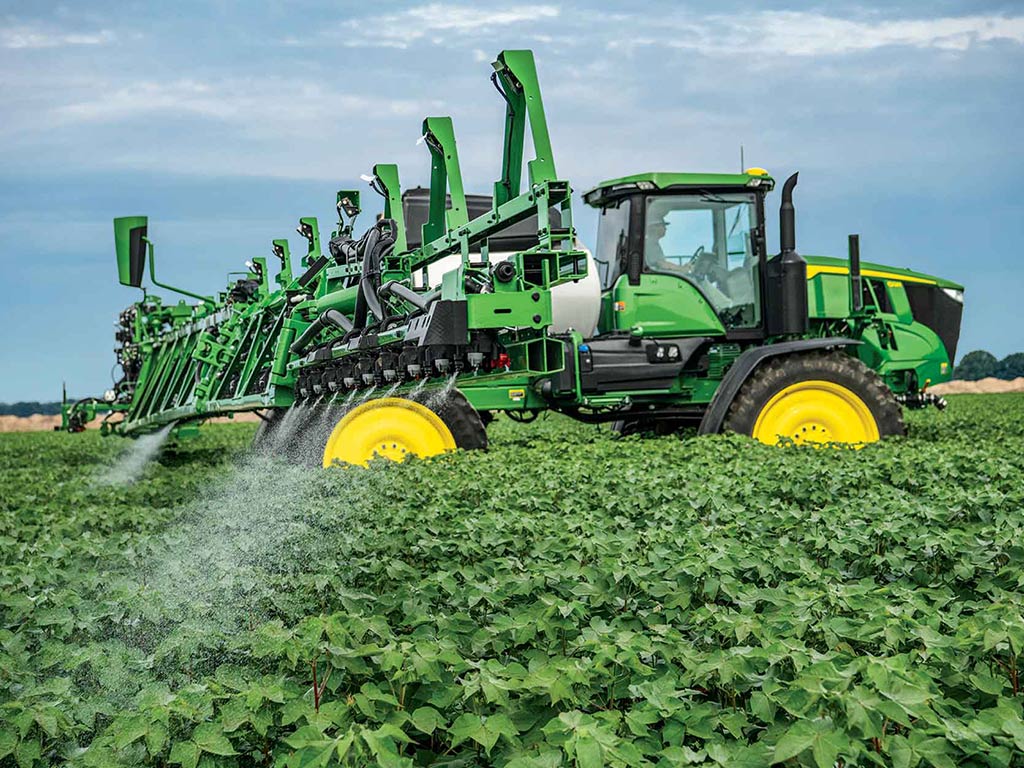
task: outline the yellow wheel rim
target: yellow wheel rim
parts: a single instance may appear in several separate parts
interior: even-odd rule
[[[349,464],[366,466],[371,459],[377,456],[401,462],[409,454],[427,458],[457,448],[450,430],[438,415],[424,405],[402,398],[380,398],[358,406],[346,414],[334,428],[326,444],[323,457],[323,467],[330,467],[335,460]]]
[[[771,398],[759,413],[751,435],[762,442],[774,445],[782,438],[788,438],[799,444],[816,444],[832,442],[856,444],[873,442],[879,439],[878,425],[866,403],[852,391],[836,383],[820,380],[808,380],[784,388]]]

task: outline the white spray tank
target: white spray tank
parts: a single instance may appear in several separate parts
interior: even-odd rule
[[[600,312],[600,282],[596,265],[589,249],[577,240],[575,248],[585,251],[587,262],[587,276],[580,280],[557,285],[552,290],[552,319],[551,330],[557,333],[565,332],[571,329],[579,332],[588,338],[595,334]],[[429,265],[427,272],[429,286],[433,288],[440,286],[442,276],[447,272],[457,269],[461,263],[461,255],[451,254]],[[509,257],[511,252],[493,252],[488,255],[490,263],[495,264]]]
[[[589,338],[595,334],[600,312],[601,291],[597,267],[590,250],[577,239],[574,247],[585,252],[587,261],[587,276],[580,280],[559,285],[552,289],[552,331],[559,333],[572,329]],[[407,191],[403,196],[403,206],[409,243],[412,248],[419,244],[420,227],[426,219],[429,200],[429,190],[420,188]],[[458,268],[461,263],[461,255],[451,254],[427,266],[427,282],[431,288],[439,287],[444,274]],[[467,206],[471,219],[490,210],[492,201],[489,196],[467,195]],[[491,251],[488,260],[492,265],[508,258],[515,251],[498,247]],[[529,220],[513,227],[517,234],[530,228]],[[418,275],[417,284],[422,285]],[[481,257],[476,253],[476,261]]]

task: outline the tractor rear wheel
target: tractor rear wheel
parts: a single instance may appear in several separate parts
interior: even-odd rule
[[[375,456],[400,462],[410,455],[429,457],[457,449],[478,449],[487,447],[486,431],[480,416],[461,393],[451,392],[442,404],[427,404],[399,397],[390,397],[371,400],[350,410],[338,421],[327,440],[323,450],[322,467],[329,467],[336,461],[348,464],[366,466]]]
[[[852,356],[841,352],[792,355],[771,359],[758,368],[744,384],[730,408],[724,424],[724,430],[751,436],[762,442],[773,445],[788,439],[797,444],[815,444],[832,443],[861,444],[874,442],[884,437],[905,434],[902,411],[893,394],[874,371]]]

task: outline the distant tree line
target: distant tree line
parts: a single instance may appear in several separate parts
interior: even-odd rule
[[[33,402],[0,403],[0,415],[9,416],[29,416],[34,414],[51,415],[56,415],[61,413],[61,404],[59,401],[53,402]]]
[[[954,373],[954,379],[974,381],[990,377],[1006,380],[1011,380],[1024,376],[1024,352],[1013,353],[1000,360],[987,351],[979,350],[966,354],[955,368]]]

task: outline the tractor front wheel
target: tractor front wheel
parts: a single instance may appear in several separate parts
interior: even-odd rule
[[[793,355],[771,359],[758,368],[743,386],[731,406],[723,430],[751,436],[762,442],[773,445],[788,439],[797,444],[864,444],[905,432],[901,408],[892,393],[875,372],[855,358],[842,352]]]

